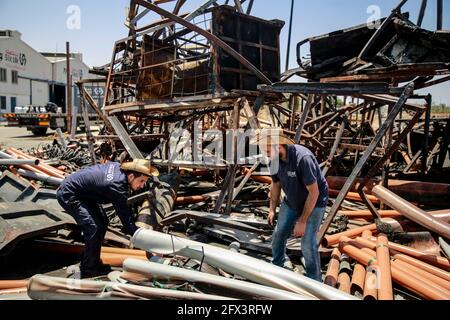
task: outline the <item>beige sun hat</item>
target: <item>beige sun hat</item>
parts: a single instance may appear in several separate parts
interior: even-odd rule
[[[159,170],[152,166],[151,165],[149,160],[141,159],[136,159],[132,161],[124,163],[121,165],[121,169],[125,171],[131,171],[141,173],[148,176],[159,176]]]
[[[285,134],[282,128],[264,128],[266,129],[262,129],[257,132],[253,141],[253,144],[266,145],[288,145],[295,144],[295,142]]]

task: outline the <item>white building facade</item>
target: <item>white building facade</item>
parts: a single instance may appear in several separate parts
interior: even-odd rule
[[[49,102],[55,103],[64,110],[66,106],[66,85],[67,79],[65,54],[61,53],[41,53],[35,50],[24,42],[21,38],[21,33],[13,30],[0,30],[0,113],[14,112],[14,107],[26,105],[44,106]],[[79,102],[77,87],[73,85],[74,82],[86,78],[98,78],[88,74],[90,68],[83,63],[81,54],[71,54],[70,62],[72,79],[72,104],[78,106]]]

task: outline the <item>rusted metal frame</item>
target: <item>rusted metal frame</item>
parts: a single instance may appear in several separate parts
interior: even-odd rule
[[[232,201],[234,201],[237,196],[244,186],[252,174],[260,164],[259,160],[257,160],[251,168],[246,174],[243,179],[238,186],[238,187],[235,188],[233,192]]]
[[[247,117],[248,121],[246,128],[247,129],[251,128],[252,130],[256,130],[260,129],[260,124],[256,114],[255,115],[254,111],[250,106],[248,100],[245,98],[242,99],[243,109]]]
[[[134,73],[145,70],[157,67],[171,64],[175,65],[179,62],[183,62],[191,60],[198,60],[202,58],[208,56],[205,54],[203,54],[199,56],[188,57],[179,59],[175,59],[170,61],[163,62],[148,66],[145,66],[131,70],[127,70],[118,72],[114,74],[115,76],[130,73]]]
[[[383,164],[382,179],[382,184],[386,187],[388,186],[389,172],[390,157],[388,157]],[[393,129],[395,124],[395,121],[392,126],[388,129],[387,135],[385,141],[384,148],[388,150],[392,142]],[[384,209],[384,207],[385,207],[383,202],[381,202],[380,205],[380,209]],[[388,113],[390,113],[392,106],[388,106]],[[401,115],[401,110],[400,113]]]
[[[342,121],[338,132],[337,132],[335,140],[331,149],[328,157],[325,163],[325,166],[321,173],[325,176],[326,176],[330,167],[331,167],[332,161],[337,150],[338,146],[340,142],[346,126],[347,126],[348,122],[348,116],[346,112]]]
[[[401,7],[409,0],[401,0],[399,4],[393,9],[391,13],[383,22],[369,40],[361,51],[359,55],[358,54],[358,59],[364,59],[366,55],[371,48],[374,43],[386,28],[389,23],[391,22],[392,18],[398,14],[401,9]]]
[[[227,199],[225,210],[224,214],[228,215],[231,211],[231,207],[233,199],[234,187],[236,175],[238,167],[238,159],[237,155],[238,151],[238,134],[239,128],[240,112],[242,100],[240,98],[234,106],[233,117],[234,117],[233,122],[233,141],[232,146],[233,162],[232,169],[233,173],[231,177],[230,182],[228,186]]]
[[[438,162],[438,169],[442,169],[444,164],[447,152],[449,149],[448,147],[450,143],[450,119],[447,119],[446,123],[446,127],[440,147],[439,157]]]
[[[278,122],[278,127],[282,127],[282,123],[283,124],[280,118],[274,110],[275,109],[273,104],[270,104],[269,107],[270,112],[272,117]]]
[[[163,16],[172,20],[177,23],[198,33],[203,36],[210,41],[221,48],[225,51],[231,56],[240,62],[244,66],[253,72],[263,83],[270,84],[272,83],[264,74],[251,63],[222,40],[209,32],[173,14],[152,4],[146,2],[142,0],[136,0],[139,4]]]
[[[246,14],[249,15],[251,14],[252,9],[254,2],[254,0],[250,0],[246,10]]]
[[[367,198],[362,196],[364,194],[363,189],[368,184],[370,180],[384,163],[391,158],[391,157],[398,149],[400,145],[411,131],[413,130],[415,125],[420,119],[424,111],[417,111],[413,118],[408,122],[408,124],[397,137],[395,141],[385,153],[385,155],[380,159],[377,162],[369,171],[364,177],[364,179],[360,182],[358,187],[357,192],[361,195],[364,202],[375,218],[380,218],[378,213],[371,202]]]
[[[81,103],[81,110],[84,122],[86,135],[86,138],[88,142],[88,146],[89,152],[91,156],[91,161],[93,165],[97,164],[96,156],[93,143],[95,142],[91,130],[88,113],[86,106],[86,101],[84,95],[85,94],[81,94],[80,105]],[[84,92],[84,87],[82,83],[78,84],[77,83],[80,93]]]
[[[437,29],[438,31],[442,30],[443,24],[443,0],[437,0]]]
[[[258,85],[258,90],[264,92],[287,93],[321,94],[340,95],[354,95],[361,94],[362,92],[374,94],[398,94],[402,92],[402,88],[396,88],[390,87],[386,82],[312,82],[307,83],[276,83],[272,85]]]
[[[426,82],[422,84],[418,85],[417,89],[421,89],[436,85],[450,80],[450,76],[445,76],[445,77],[438,79]]]
[[[421,170],[422,168],[422,173],[425,174],[427,170],[427,160],[429,149],[429,138],[431,114],[432,99],[430,93],[426,98],[426,107],[427,107],[425,115],[424,137],[424,141],[422,153],[422,163]]]
[[[114,45],[113,50],[111,61],[110,69],[109,69],[107,78],[105,86],[106,93],[105,91],[105,96],[102,109],[109,104],[110,94],[112,93],[109,91],[113,89],[111,88],[110,87],[112,82],[111,80],[114,68],[116,63],[116,59],[115,58],[117,54],[117,46],[118,42],[117,41]]]
[[[84,85],[81,90],[80,83],[82,86],[82,82],[78,82],[77,85],[82,96],[82,98],[85,98],[89,104],[95,111],[99,117],[100,117],[107,128],[110,132],[114,132],[111,124],[104,113],[103,112],[98,106],[94,99],[92,97],[84,88]]]
[[[163,225],[170,225],[177,221],[179,221],[187,218],[195,220],[205,224],[214,225],[218,225],[230,228],[247,232],[259,234],[264,234],[268,232],[266,231],[238,221],[233,221],[228,216],[205,212],[201,212],[185,210],[177,210],[172,212],[170,216],[162,220],[161,223]]]
[[[295,144],[299,144],[301,139],[303,128],[310,110],[311,106],[312,105],[315,98],[315,94],[310,94],[307,99],[304,110],[303,111],[300,120],[299,124],[298,124],[294,140]]]
[[[422,150],[419,150],[412,158],[410,162],[410,164],[409,162],[403,171],[404,174],[408,172],[415,163],[420,157],[422,153]]]
[[[234,0],[236,10],[240,13],[244,13],[241,2],[240,0]]]
[[[416,23],[418,27],[421,27],[423,20],[427,5],[427,0],[422,0],[421,3],[420,9],[417,21],[417,23]]]
[[[115,116],[109,116],[108,118],[109,120],[120,140],[129,154],[133,159],[144,159],[144,157],[128,134],[126,130],[123,126],[120,120]]]
[[[400,111],[402,107],[407,100],[409,96],[413,94],[414,87],[412,83],[409,83],[404,89],[402,94],[385,121],[355,167],[338,195],[331,208],[328,215],[321,228],[317,237],[318,243],[320,243],[327,230],[345,198],[348,192],[355,182],[357,177],[365,164],[383,137],[386,132],[393,123],[397,115]]]
[[[164,24],[155,26],[149,29],[142,32],[137,33],[133,36],[126,37],[119,40],[115,43],[120,43],[125,42],[133,38],[135,38],[149,33],[158,31],[167,27],[169,27],[175,24],[176,22],[172,19],[168,19],[173,21]],[[217,0],[208,0],[200,6],[198,8],[187,15],[183,18],[187,21],[191,20],[197,16],[205,12],[205,10],[209,8],[212,4],[217,2]],[[145,8],[149,9],[151,9],[146,6],[144,5]],[[141,5],[143,4],[138,4]]]
[[[295,123],[295,117],[297,113],[297,111],[299,107],[299,98],[296,94],[292,94],[291,97],[293,99],[293,103],[291,105],[291,99],[290,101],[290,105],[291,111],[289,129],[292,131],[294,131]]]

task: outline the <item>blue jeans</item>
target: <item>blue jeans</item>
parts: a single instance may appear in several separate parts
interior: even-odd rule
[[[309,218],[308,218],[304,235],[301,239],[301,246],[302,254],[305,260],[306,273],[307,277],[322,282],[320,258],[316,236],[319,229],[325,212],[325,208],[315,207]],[[292,234],[293,230],[298,219],[298,213],[283,202],[281,205],[276,227],[275,228],[272,239],[272,263],[282,267],[285,261],[286,249],[286,244],[288,239]]]

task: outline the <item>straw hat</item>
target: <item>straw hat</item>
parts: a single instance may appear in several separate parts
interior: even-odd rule
[[[266,129],[262,129],[258,132],[256,134],[253,144],[266,145],[288,145],[295,144],[295,142],[285,134],[281,128],[268,128]]]
[[[125,171],[131,171],[141,173],[148,176],[158,176],[159,174],[159,170],[152,166],[151,165],[149,160],[141,159],[136,159],[131,162],[126,162],[121,165],[121,169]]]

